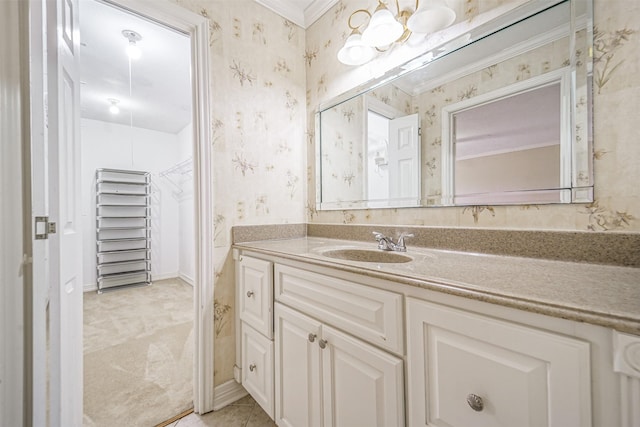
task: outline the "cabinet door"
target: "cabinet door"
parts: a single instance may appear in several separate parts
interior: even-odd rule
[[[240,319],[250,325],[269,339],[273,339],[272,313],[273,295],[273,264],[270,262],[250,257],[245,255],[241,255],[238,261],[238,295],[239,315]]]
[[[409,421],[411,426],[483,427],[510,426],[591,426],[589,344],[572,338],[424,301],[407,298],[408,353],[407,358]]]
[[[242,322],[242,384],[255,400],[272,419],[274,415],[274,397],[273,342],[262,335],[246,324]]]
[[[280,427],[318,427],[322,426],[320,369],[321,365],[318,342],[321,336],[321,324],[314,320],[276,302],[275,307],[275,354],[276,408],[275,412],[276,422]]]
[[[323,325],[323,339],[320,343],[322,357],[324,426],[347,427],[367,427],[404,426],[404,380],[403,361],[397,357],[329,327]]]

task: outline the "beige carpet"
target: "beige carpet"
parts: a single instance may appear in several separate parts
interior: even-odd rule
[[[152,286],[116,290],[98,295],[94,292],[84,294],[84,426],[91,427],[120,425],[135,426],[153,426],[192,407],[193,329],[193,288],[178,280],[155,281]]]

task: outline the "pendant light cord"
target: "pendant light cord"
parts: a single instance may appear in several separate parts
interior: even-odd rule
[[[130,123],[130,156],[131,166],[133,169],[134,163],[134,159],[133,136],[133,115],[132,108],[129,109]],[[132,60],[130,56],[128,56],[128,60],[129,82],[129,99],[132,100]]]

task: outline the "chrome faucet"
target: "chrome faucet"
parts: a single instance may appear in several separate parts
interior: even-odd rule
[[[406,252],[405,238],[414,237],[414,235],[412,234],[402,232],[399,237],[397,243],[394,243],[393,239],[385,236],[381,233],[374,231],[374,237],[378,243],[378,249],[386,251]]]

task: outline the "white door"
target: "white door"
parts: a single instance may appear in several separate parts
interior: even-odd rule
[[[35,217],[49,215],[48,181],[47,172],[49,168],[45,111],[46,63],[44,41],[45,31],[46,11],[44,2],[31,2],[29,9],[29,62],[30,106],[29,119],[31,123],[30,145],[31,157],[31,223],[35,224]],[[32,248],[33,270],[31,300],[32,325],[31,330],[31,347],[32,351],[31,366],[31,413],[33,426],[46,425],[47,407],[41,403],[47,400],[47,373],[48,369],[47,342],[47,308],[50,290],[49,269],[49,239],[34,239]],[[37,227],[34,232],[45,232],[46,224],[42,223]]]
[[[361,341],[327,326],[323,326],[323,343],[321,347],[324,426],[376,427],[393,426],[404,426],[404,373],[402,360]]]
[[[415,201],[420,198],[420,152],[419,117],[417,113],[394,119],[389,121],[389,150],[388,154],[389,164],[389,191],[390,199],[407,199]]]
[[[275,307],[275,355],[276,423],[281,427],[320,427],[322,423],[321,404],[320,361],[319,344],[321,337],[321,324],[314,320],[276,302]]]
[[[48,160],[48,172],[39,176],[46,186],[48,178],[49,221],[56,223],[57,233],[49,235],[50,263],[50,293],[49,298],[50,344],[50,391],[50,426],[82,426],[82,392],[83,388],[82,367],[82,282],[80,200],[79,89],[79,25],[77,0],[57,0],[46,3],[47,34]]]

